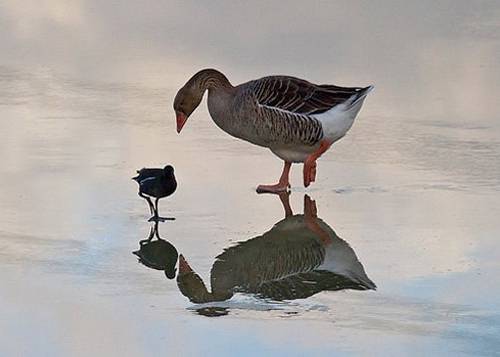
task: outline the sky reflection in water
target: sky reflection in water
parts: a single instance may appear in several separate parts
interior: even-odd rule
[[[54,0],[18,2],[8,0],[0,7],[0,133],[0,174],[5,183],[0,186],[0,274],[3,286],[0,292],[0,352],[5,355],[30,354],[70,355],[111,354],[133,355],[222,353],[234,350],[286,355],[348,353],[363,354],[459,354],[490,355],[499,351],[499,281],[500,115],[497,105],[500,79],[499,5],[495,2],[454,1],[401,3],[392,1],[315,4],[305,7],[303,2],[242,4],[220,1],[206,7],[195,2],[123,3]],[[296,75],[313,81],[343,85],[376,84],[350,133],[318,162],[318,181],[306,191],[300,187],[300,169],[292,169],[291,206],[301,213],[305,192],[316,202],[323,227],[348,247],[377,290],[317,291],[306,299],[271,299],[259,297],[254,278],[241,276],[223,286],[235,295],[229,300],[193,305],[163,273],[144,268],[131,254],[148,233],[147,206],[138,197],[130,177],[138,168],[173,163],[180,183],[176,194],[162,202],[162,212],[177,218],[158,227],[169,246],[159,243],[174,256],[174,246],[213,293],[210,272],[222,251],[252,255],[245,249],[276,233],[284,215],[278,198],[254,194],[255,185],[277,177],[282,165],[267,151],[233,139],[214,127],[203,104],[178,137],[172,107],[173,94],[196,69],[213,66],[221,69],[234,84],[272,73]],[[198,314],[225,316],[210,320]],[[308,244],[321,245],[316,236]],[[313,272],[297,270],[298,277]],[[274,249],[282,249],[276,236]]]

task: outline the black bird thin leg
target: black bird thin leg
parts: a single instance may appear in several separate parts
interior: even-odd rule
[[[155,201],[155,203],[153,207],[153,212],[152,210],[153,216],[147,221],[164,221],[160,216],[159,218],[158,211],[158,204],[159,198],[156,198]]]
[[[163,222],[165,222],[167,220],[175,220],[175,218],[173,217],[160,217],[159,214],[158,209],[159,199],[158,197],[155,201],[155,214],[156,220]]]
[[[140,245],[141,246],[145,244],[150,242],[155,235],[155,234],[157,227],[151,227],[150,230],[149,234],[147,238],[139,241]]]
[[[154,224],[154,233],[157,239],[159,240],[163,239],[159,236],[158,226],[159,222],[156,220]]]
[[[150,213],[153,214],[154,212],[154,207],[152,202],[150,198],[149,197],[144,195],[140,192],[138,193],[140,197],[144,198],[147,202],[150,210]]]
[[[154,206],[155,212],[154,212],[156,219],[157,219],[161,218],[159,217],[158,208],[159,198],[156,198],[155,201],[155,208]]]

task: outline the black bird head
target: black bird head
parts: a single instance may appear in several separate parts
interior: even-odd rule
[[[164,167],[164,171],[167,176],[170,176],[174,174],[174,168],[170,165],[168,165]]]

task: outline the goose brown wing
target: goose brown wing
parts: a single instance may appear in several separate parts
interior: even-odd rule
[[[343,87],[332,85],[317,85],[298,78],[286,76],[268,76],[252,82],[253,88],[258,103],[262,106],[284,110],[292,113],[310,115],[323,113],[344,102],[364,89],[360,87]]]

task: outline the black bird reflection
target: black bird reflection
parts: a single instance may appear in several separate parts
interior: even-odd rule
[[[169,279],[174,279],[176,272],[176,268],[178,257],[178,253],[175,247],[169,242],[161,238],[158,231],[158,221],[155,221],[153,225],[151,226],[149,234],[147,238],[139,241],[139,250],[133,252],[138,258],[140,263],[151,269],[159,270],[163,270],[165,275]],[[156,240],[152,239],[156,236]]]
[[[183,256],[179,256],[179,273],[177,277],[177,283],[181,293],[195,303],[203,303],[228,300],[237,292],[254,294],[258,297],[280,301],[306,298],[322,291],[333,291],[346,289],[365,290],[376,289],[376,285],[370,280],[352,248],[334,232],[332,228],[317,216],[316,204],[305,194],[304,199],[304,214],[293,215],[289,202],[289,193],[283,193],[279,195],[285,211],[285,218],[274,225],[272,229],[261,235],[224,250],[216,259],[211,270],[211,292],[209,292],[199,275],[195,273]]]

